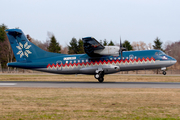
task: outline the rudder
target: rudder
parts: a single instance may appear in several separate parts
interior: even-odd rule
[[[18,42],[15,37],[17,33],[13,32],[8,32],[7,35],[8,38],[12,49],[17,62],[23,61],[27,60],[23,57],[21,56],[23,56],[22,52],[23,54],[22,50],[19,45]],[[6,31],[8,31],[7,29]]]

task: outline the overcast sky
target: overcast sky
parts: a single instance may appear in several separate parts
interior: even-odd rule
[[[23,30],[24,34],[29,34],[33,38],[42,41],[46,41],[48,38],[47,33],[48,31],[53,33],[60,44],[64,46],[68,44],[71,40],[73,36],[78,39],[84,37],[91,36],[98,40],[102,40],[106,39],[109,41],[111,40],[118,44],[121,35],[122,40],[128,39],[131,43],[134,41],[143,41],[148,44],[153,42],[156,37],[159,37],[163,43],[170,41],[176,42],[180,40],[180,0],[0,0],[1,5],[0,9],[0,24],[4,23],[9,28],[13,28],[18,27]]]

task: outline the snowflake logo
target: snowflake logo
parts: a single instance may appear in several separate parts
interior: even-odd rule
[[[31,50],[30,52],[29,50],[31,46],[30,44],[29,46],[27,41],[24,45],[21,43],[18,44],[20,45],[15,47],[19,50],[17,54],[18,55],[20,55],[20,59],[24,54],[27,58],[29,54],[32,54]],[[24,51],[24,52],[23,53],[23,51]]]

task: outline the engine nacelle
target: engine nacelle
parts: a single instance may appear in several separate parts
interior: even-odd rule
[[[105,48],[104,49],[96,50],[93,52],[100,55],[106,55],[115,56],[119,56],[119,52],[120,48],[117,46],[104,46]]]

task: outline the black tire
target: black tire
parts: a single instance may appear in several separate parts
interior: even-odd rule
[[[163,75],[166,75],[166,71],[163,71]]]
[[[99,76],[103,78],[104,76],[104,71],[100,71],[99,74]]]
[[[105,78],[101,77],[98,79],[99,83],[101,83],[105,80],[103,79]]]

